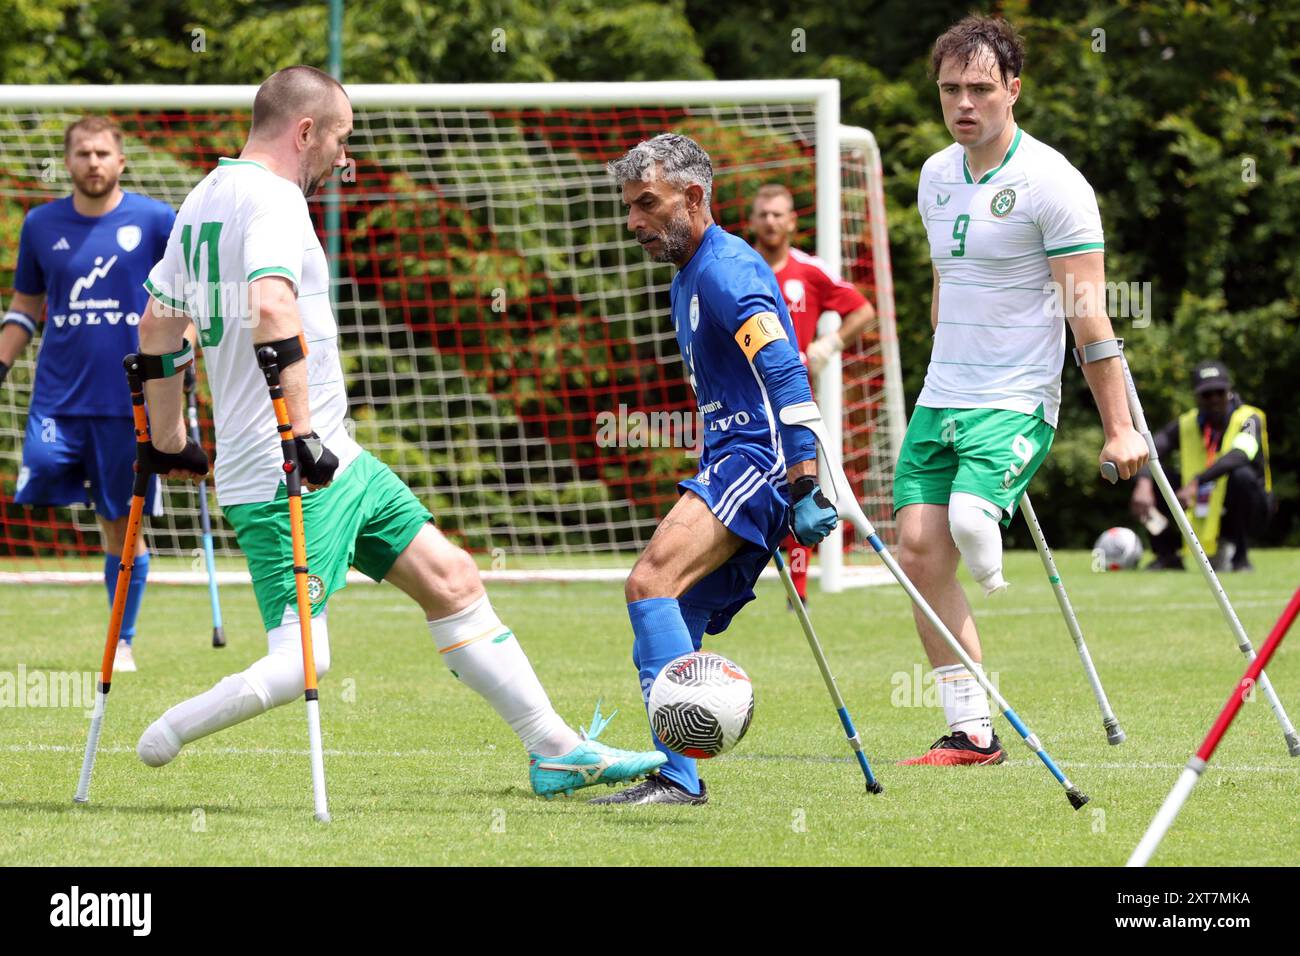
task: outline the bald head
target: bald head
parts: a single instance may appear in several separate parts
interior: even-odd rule
[[[266,79],[259,88],[254,100],[252,124],[243,156],[263,161],[276,173],[297,182],[305,196],[311,196],[324,185],[333,170],[347,166],[346,144],[353,122],[351,104],[342,86],[327,74],[312,67],[299,65],[280,70]]]
[[[311,119],[320,126],[338,118],[348,98],[341,84],[328,74],[310,66],[298,65],[279,70],[264,81],[259,88],[254,99],[250,136],[256,138],[273,138],[279,136],[286,128],[304,118]]]

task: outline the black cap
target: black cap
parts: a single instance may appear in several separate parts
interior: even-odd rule
[[[1193,374],[1193,392],[1198,395],[1205,392],[1219,390],[1230,391],[1232,386],[1231,378],[1225,365],[1220,361],[1207,361],[1196,364]]]

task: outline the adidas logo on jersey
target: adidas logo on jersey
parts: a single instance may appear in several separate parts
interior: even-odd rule
[[[60,237],[60,239],[51,247],[53,251],[68,251],[71,247],[66,237]]]

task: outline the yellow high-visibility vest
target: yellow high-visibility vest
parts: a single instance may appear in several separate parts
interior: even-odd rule
[[[1179,417],[1180,465],[1182,482],[1186,484],[1208,467],[1208,454],[1198,422],[1198,410],[1190,410]],[[1202,519],[1195,516],[1195,503],[1186,509],[1186,515],[1207,554],[1217,553],[1218,537],[1228,477],[1226,473],[1215,481],[1206,516]],[[1220,445],[1220,454],[1225,454],[1233,449],[1245,423],[1253,415],[1258,416],[1261,424],[1260,444],[1264,457],[1263,462],[1266,491],[1271,492],[1271,476],[1265,413],[1256,407],[1242,404],[1231,415]]]

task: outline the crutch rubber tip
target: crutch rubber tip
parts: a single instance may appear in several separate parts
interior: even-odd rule
[[[1087,795],[1083,793],[1076,787],[1071,787],[1066,792],[1067,797],[1072,806],[1076,810],[1081,809],[1090,799]]]
[[[1294,730],[1286,735],[1289,755],[1292,757],[1300,757],[1300,736]]]
[[[214,627],[212,637],[212,646],[216,648],[226,647],[226,638],[222,627]]]
[[[1121,744],[1126,740],[1126,736],[1124,732],[1117,722],[1111,721],[1107,721],[1104,725],[1107,732],[1108,745],[1117,746]]]
[[[87,804],[89,800],[88,796],[84,797],[80,796],[74,796],[73,801],[77,804]]]
[[[331,822],[331,818],[329,812],[325,812],[321,813],[316,813],[313,818],[318,822],[323,823],[327,823]]]
[[[878,794],[883,793],[884,789],[882,784],[878,781],[874,781],[866,784],[866,789],[869,794]]]

